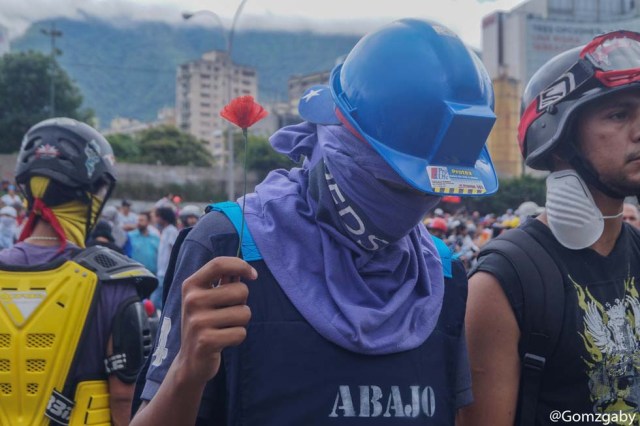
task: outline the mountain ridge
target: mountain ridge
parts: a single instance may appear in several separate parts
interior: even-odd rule
[[[128,22],[123,26],[87,16],[82,20],[62,19],[40,21],[35,23],[20,37],[12,41],[11,52],[34,50],[49,54],[51,50],[50,39],[41,33],[41,29],[50,29],[52,21],[64,35],[56,39],[56,46],[63,53],[57,58],[61,66],[77,84],[84,96],[84,106],[94,109],[101,128],[107,127],[112,119],[119,116],[146,121],[154,120],[159,109],[175,105],[175,78],[177,65],[200,58],[205,51],[224,50],[225,42],[220,28],[169,24],[160,22]],[[258,75],[258,99],[266,103],[287,100],[287,81],[291,75],[319,72],[331,69],[337,58],[348,53],[360,36],[321,33],[246,29],[235,32],[232,56],[234,62],[256,68]]]

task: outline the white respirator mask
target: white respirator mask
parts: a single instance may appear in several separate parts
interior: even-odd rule
[[[622,217],[622,212],[612,216],[604,216],[596,205],[590,192],[584,180],[579,176],[575,170],[563,170],[549,174],[546,180],[547,192],[546,210],[549,226],[554,236],[564,247],[575,250],[583,249],[592,245],[600,238],[604,229],[604,220]]]

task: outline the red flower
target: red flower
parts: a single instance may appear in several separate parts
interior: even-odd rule
[[[241,96],[234,99],[221,110],[220,115],[227,120],[241,128],[246,129],[267,116],[268,114],[261,105],[254,101],[253,96]]]

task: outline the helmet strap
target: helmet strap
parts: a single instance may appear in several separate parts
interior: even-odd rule
[[[589,185],[593,186],[601,192],[610,197],[616,199],[624,199],[626,196],[604,184],[600,179],[598,173],[580,153],[574,145],[573,143],[566,143],[561,150],[562,155],[573,167],[581,178]]]

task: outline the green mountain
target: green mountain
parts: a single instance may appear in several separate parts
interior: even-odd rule
[[[61,52],[58,61],[80,88],[84,96],[84,106],[94,109],[103,128],[116,116],[135,118],[144,121],[152,121],[161,107],[175,105],[175,70],[179,64],[199,58],[203,52],[214,49],[224,50],[224,40],[219,28],[207,28],[194,25],[175,26],[158,22],[119,22],[115,24],[88,16],[81,20],[55,19],[56,28],[63,32],[63,36],[56,39],[56,46]],[[322,34],[306,32],[244,30],[235,32],[232,56],[234,62],[254,67],[258,70],[259,96],[262,103],[287,99],[287,79],[294,74],[306,74],[331,69],[338,57],[347,53],[358,40],[359,36]],[[25,34],[12,42],[11,51],[37,50],[47,53],[51,51],[51,40],[41,33],[41,29],[49,29],[52,21],[42,21],[33,24]]]

